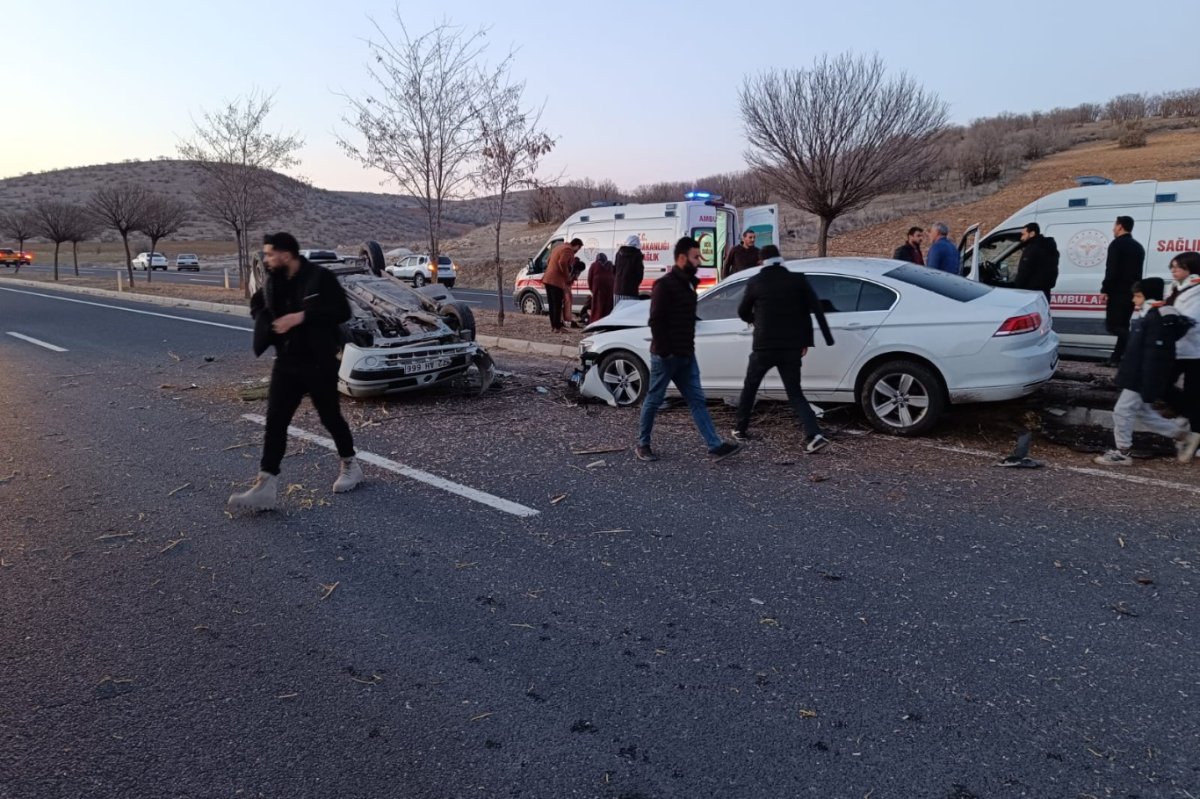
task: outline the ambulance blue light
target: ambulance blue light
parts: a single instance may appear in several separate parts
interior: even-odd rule
[[[723,198],[719,195],[706,191],[693,190],[684,194],[685,199],[690,201],[694,200],[698,201],[709,200],[719,201]]]

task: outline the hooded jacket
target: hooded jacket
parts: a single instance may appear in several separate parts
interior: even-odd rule
[[[644,256],[640,249],[625,244],[619,248],[615,256],[615,279],[614,294],[623,296],[638,297],[640,292],[640,287],[644,277]]]
[[[1169,303],[1182,314],[1195,322],[1184,337],[1178,341],[1176,349],[1176,358],[1182,360],[1200,359],[1200,275],[1191,275],[1184,286]]]
[[[749,279],[738,309],[738,315],[745,323],[754,325],[753,350],[802,350],[814,344],[813,319],[815,315],[827,346],[832,346],[834,342],[818,298],[804,275],[790,270],[780,262],[769,262],[757,274]]]
[[[255,321],[253,351],[258,356],[274,345],[279,363],[296,366],[336,367],[338,354],[343,342],[340,325],[351,317],[351,309],[343,287],[332,272],[301,257],[300,266],[295,275],[289,279],[282,271],[268,271],[264,286],[254,293],[250,301],[250,312]],[[283,316],[301,311],[305,314],[304,321],[281,336],[272,330],[273,321]]]
[[[1023,246],[1016,276],[1012,284],[1012,288],[1041,291],[1049,299],[1059,274],[1059,252],[1054,239],[1040,234],[1028,240]]]
[[[1117,387],[1138,392],[1144,402],[1150,403],[1162,399],[1176,375],[1174,366],[1177,352],[1177,343],[1195,327],[1195,322],[1175,308],[1159,301],[1145,303],[1141,312],[1131,320],[1126,352],[1120,363],[1115,380]]]

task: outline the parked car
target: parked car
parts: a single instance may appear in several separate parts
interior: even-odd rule
[[[6,267],[19,266],[31,264],[33,260],[33,253],[25,251],[21,251],[8,248],[0,248],[0,263]]]
[[[136,270],[166,270],[168,267],[168,261],[165,255],[157,252],[141,252],[132,260],[132,268]]]
[[[392,265],[387,267],[386,271],[393,276],[412,283],[414,287],[418,288],[435,281],[435,276],[429,256],[413,254],[403,257]],[[448,287],[453,287],[456,281],[458,267],[449,256],[439,254],[436,275],[436,282]]]
[[[200,267],[198,255],[189,253],[180,253],[175,258],[175,266],[177,271],[194,271],[198,272]]]
[[[803,382],[807,396],[815,402],[858,403],[875,429],[896,435],[920,435],[934,427],[949,404],[1005,400],[1027,395],[1053,376],[1057,363],[1058,336],[1052,331],[1048,303],[1040,292],[997,289],[957,276],[891,260],[859,258],[829,258],[787,262],[789,270],[805,273],[822,303],[836,344],[826,348],[819,337],[804,359]],[[572,376],[583,394],[619,406],[639,403],[647,391],[650,359],[649,302],[624,301],[610,315],[589,326],[581,346],[582,367]],[[752,331],[737,315],[738,303],[757,268],[734,274],[698,299],[696,347],[704,391],[711,398],[738,399],[752,343]],[[772,371],[764,382],[759,398],[780,401],[787,398],[777,373]]]
[[[313,263],[325,265],[327,264],[342,263],[344,259],[334,251],[323,249],[301,249],[300,255]]]

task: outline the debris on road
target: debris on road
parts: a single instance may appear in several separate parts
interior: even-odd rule
[[[330,584],[320,584],[321,589],[323,589],[323,593],[320,598],[320,602],[326,600],[330,597],[340,584],[340,580]]]

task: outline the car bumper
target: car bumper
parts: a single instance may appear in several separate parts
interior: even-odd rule
[[[447,287],[447,288],[451,288],[455,285],[456,281],[456,277],[451,277],[445,278],[439,277],[437,282]]]
[[[474,341],[454,344],[416,344],[405,347],[361,347],[351,344],[345,344],[338,376],[339,390],[348,396],[365,397],[425,389],[448,381],[465,374],[473,365],[479,368],[486,388],[494,376],[494,367],[486,351]]]
[[[1042,340],[1030,346],[990,352],[986,349],[974,357],[974,363],[988,365],[987,371],[969,375],[948,389],[950,401],[954,404],[1001,401],[1016,399],[1031,394],[1054,376],[1059,360],[1059,340],[1056,334],[1051,333]]]

